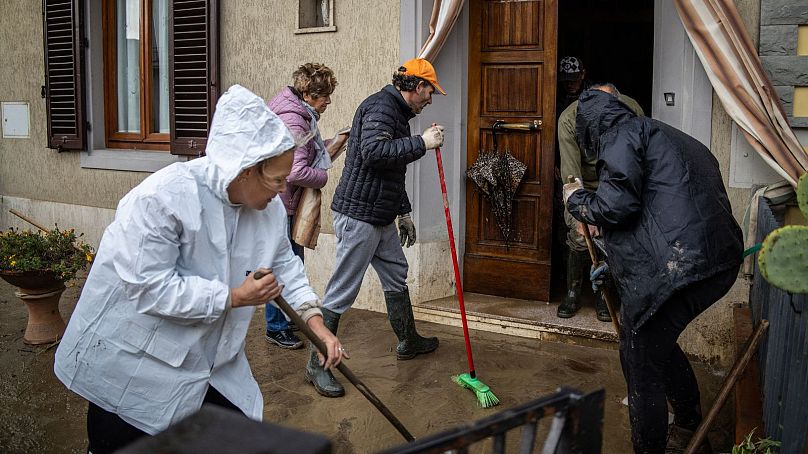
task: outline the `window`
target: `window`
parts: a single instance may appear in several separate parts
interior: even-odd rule
[[[43,21],[45,56],[45,84],[41,92],[46,100],[49,147],[60,150],[81,150],[97,156],[93,158],[102,168],[116,159],[111,154],[118,153],[121,161],[142,159],[144,155],[165,155],[147,151],[170,150],[172,154],[198,156],[204,153],[208,130],[219,91],[218,62],[219,49],[218,30],[218,0],[43,0]]]
[[[295,34],[337,31],[333,19],[334,13],[334,0],[298,0],[298,28]]]
[[[106,147],[111,148],[131,148],[153,150],[169,150],[169,101],[168,48],[168,0],[113,0],[104,2],[105,127],[106,133]]]

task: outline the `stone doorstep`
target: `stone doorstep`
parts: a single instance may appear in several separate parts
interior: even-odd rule
[[[597,348],[614,350],[618,348],[618,339],[616,334],[608,331],[591,329],[570,324],[548,322],[540,320],[510,317],[502,315],[469,310],[467,306],[467,318],[469,329],[484,331],[552,342],[578,345]],[[462,323],[459,309],[449,307],[429,301],[413,307],[414,315],[417,320],[431,322],[449,326],[462,327]],[[612,324],[603,324],[611,328]]]
[[[754,428],[756,436],[761,436],[765,433],[762,416],[762,395],[760,385],[760,373],[758,355],[755,354],[734,386],[735,444],[740,443]],[[734,307],[733,312],[735,336],[736,357],[741,354],[741,350],[745,347],[753,331],[753,326],[751,316],[751,310],[747,307]]]

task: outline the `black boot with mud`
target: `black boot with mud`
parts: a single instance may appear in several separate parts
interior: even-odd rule
[[[574,316],[580,308],[580,301],[583,271],[584,267],[588,267],[590,263],[588,252],[569,251],[566,270],[566,275],[567,289],[563,301],[559,306],[557,310],[557,316],[560,318],[570,318]]]
[[[439,342],[436,337],[432,337],[426,338],[419,335],[416,330],[413,312],[408,290],[400,292],[384,292],[388,315],[391,325],[399,341],[396,350],[397,359],[402,360],[408,360],[413,358],[417,355],[431,352],[437,349]]]
[[[599,321],[604,322],[611,322],[612,320],[611,316],[604,298],[603,297],[603,289],[599,289],[596,293],[596,316]]]
[[[339,397],[344,396],[345,392],[344,387],[340,384],[329,370],[325,370],[320,364],[316,349],[311,343],[310,346],[310,358],[305,371],[306,380],[312,383],[318,393],[327,397]],[[325,325],[332,333],[336,335],[341,314],[336,313],[322,307],[323,320]]]

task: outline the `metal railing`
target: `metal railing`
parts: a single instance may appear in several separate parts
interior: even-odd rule
[[[506,434],[521,427],[519,447],[515,452],[528,454],[534,452],[539,421],[546,417],[552,417],[549,431],[543,445],[542,454],[564,454],[569,453],[596,454],[601,452],[605,392],[603,389],[586,394],[570,388],[561,388],[555,393],[503,411],[468,425],[449,430],[383,451],[382,454],[426,453],[442,453],[446,452],[465,453],[476,443],[492,438],[492,453],[505,453]]]
[[[781,453],[801,453],[805,451],[808,440],[808,357],[808,294],[790,294],[772,286],[761,276],[755,260],[755,269],[750,299],[753,320],[756,325],[761,319],[767,319],[770,324],[767,336],[758,348],[761,376],[761,385],[765,436],[782,442]],[[758,214],[757,242],[761,241],[773,230],[781,226],[784,207],[771,205],[766,199],[761,197]]]

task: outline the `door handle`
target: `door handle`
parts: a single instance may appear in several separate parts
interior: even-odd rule
[[[525,122],[511,123],[498,120],[494,122],[492,129],[518,130],[523,131],[534,131],[538,130],[541,125],[542,127],[542,120],[533,120],[533,122]]]

